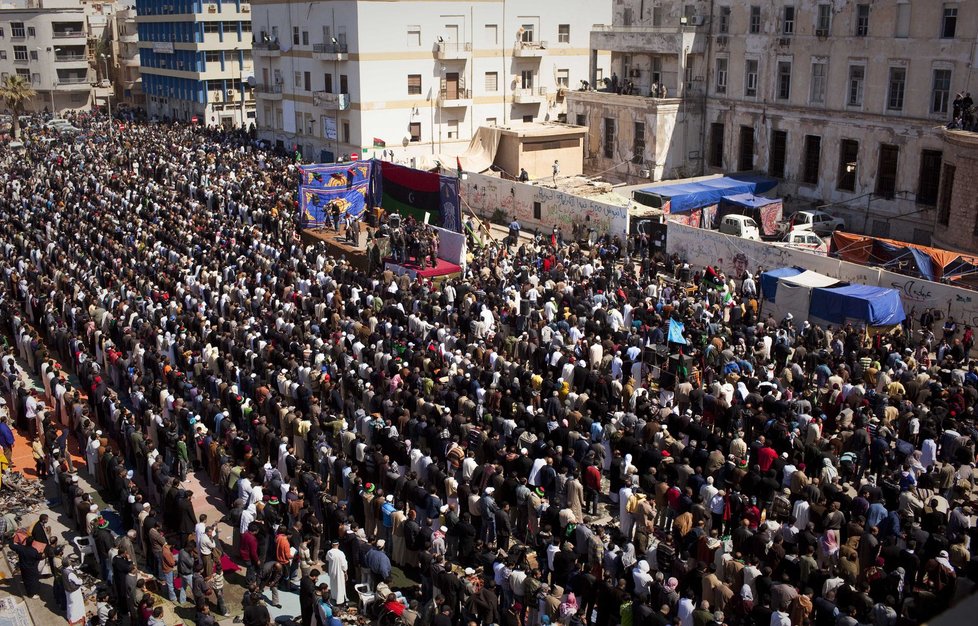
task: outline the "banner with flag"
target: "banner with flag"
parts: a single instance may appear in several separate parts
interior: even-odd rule
[[[368,161],[346,164],[311,165],[300,167],[301,173],[300,185],[315,188],[329,188],[352,187],[370,180],[372,173],[372,163]]]
[[[417,170],[381,160],[382,182],[382,205],[386,212],[412,216],[419,221],[424,221],[425,213],[430,214],[429,223],[457,232],[461,232],[461,226],[458,177],[454,176],[444,176],[434,173]]]
[[[668,333],[668,342],[685,345],[687,342],[683,335],[684,331],[684,324],[674,319],[670,319]]]
[[[369,191],[369,186],[366,181],[352,188],[340,187],[322,189],[306,186],[300,187],[299,197],[300,201],[300,222],[304,228],[323,225],[329,223],[331,216],[331,206],[337,206],[340,216],[347,214],[358,216],[368,207],[366,197]]]

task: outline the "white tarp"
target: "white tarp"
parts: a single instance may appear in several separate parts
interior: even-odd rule
[[[443,170],[456,171],[459,161],[464,172],[480,173],[489,170],[493,163],[496,155],[502,134],[500,129],[493,127],[480,127],[464,152],[455,156],[442,153],[418,156],[415,165],[417,169],[430,170],[440,164]]]
[[[779,278],[774,302],[764,302],[764,314],[770,313],[778,323],[790,313],[793,317],[795,326],[799,328],[803,321],[808,319],[812,289],[833,286],[839,283],[840,280],[808,270],[794,276]]]

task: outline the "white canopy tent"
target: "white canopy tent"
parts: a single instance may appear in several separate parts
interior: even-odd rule
[[[779,322],[790,313],[796,321],[795,325],[800,325],[802,320],[807,320],[809,316],[809,310],[812,290],[816,288],[829,287],[839,284],[840,280],[815,272],[807,270],[793,276],[779,277],[774,302],[768,301],[764,303],[765,313],[769,313]]]

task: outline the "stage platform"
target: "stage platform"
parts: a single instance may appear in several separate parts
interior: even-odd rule
[[[329,254],[337,258],[342,256],[356,268],[366,272],[368,265],[368,251],[366,246],[358,247],[346,239],[343,227],[338,233],[331,228],[321,228],[301,229],[300,234],[303,245],[319,242],[325,243],[328,249]],[[382,250],[386,250],[386,238],[377,240],[381,242]],[[369,229],[364,225],[364,232]]]
[[[461,274],[462,270],[460,266],[438,257],[436,266],[423,268],[412,259],[408,262],[401,264],[396,263],[390,258],[384,259],[385,269],[389,269],[399,275],[405,273],[410,275],[412,280],[416,280],[419,276],[426,279],[435,280]]]

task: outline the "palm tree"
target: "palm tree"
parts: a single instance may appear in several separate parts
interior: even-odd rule
[[[15,139],[19,138],[20,132],[19,116],[24,110],[25,104],[37,95],[28,80],[19,75],[14,74],[6,76],[0,84],[0,98],[12,112],[12,131]]]

